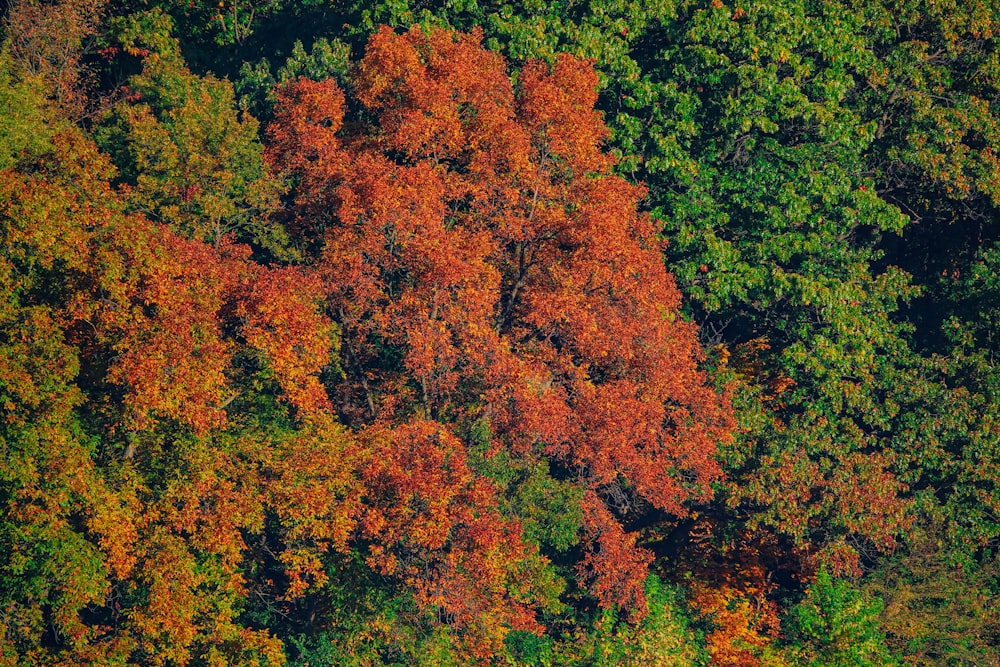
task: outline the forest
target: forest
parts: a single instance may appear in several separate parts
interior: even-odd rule
[[[5,0],[0,30],[0,667],[389,667],[777,667],[1000,666],[1000,0]]]

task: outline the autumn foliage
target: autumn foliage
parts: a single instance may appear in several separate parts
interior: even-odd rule
[[[395,627],[425,627],[467,660],[484,661],[502,651],[509,633],[542,634],[544,614],[563,614],[568,577],[591,603],[642,618],[650,556],[623,521],[639,511],[681,517],[691,503],[706,501],[721,474],[714,454],[733,426],[726,401],[705,384],[695,330],[678,312],[680,297],[660,258],[662,243],[639,204],[644,191],[611,174],[614,162],[601,148],[608,133],[595,109],[597,78],[589,63],[568,57],[524,67],[513,87],[504,60],[480,46],[480,35],[383,31],[374,36],[359,67],[350,104],[335,83],[298,80],[279,89],[265,166],[246,122],[194,128],[186,116],[232,94],[224,82],[198,79],[182,66],[165,17],[155,12],[122,30],[141,71],[131,81],[139,96],[120,98],[101,121],[100,139],[126,168],[122,172],[38,93],[31,108],[46,128],[0,171],[5,339],[3,409],[19,449],[1,483],[6,512],[0,537],[17,556],[2,575],[26,584],[3,601],[14,622],[2,637],[2,654],[28,656],[36,664],[279,664],[283,659],[276,637],[241,618],[241,601],[253,596],[277,614],[322,602],[340,575],[332,564],[346,559],[389,583],[406,602]],[[287,227],[297,251],[260,241],[260,204],[251,190],[236,189],[227,151],[205,160],[199,154],[216,141],[256,160],[270,193],[279,191],[275,175],[295,183]],[[567,520],[548,517],[519,497],[547,479],[570,503]],[[176,206],[177,192],[215,193],[212,206]],[[261,263],[257,247],[276,257],[304,257],[298,265]],[[132,34],[144,20],[149,31],[141,49]],[[43,553],[77,543],[54,561]],[[571,560],[557,569],[551,558],[558,551]],[[505,460],[520,478],[504,479]],[[545,532],[557,521],[562,537]]]
[[[1000,312],[998,0],[773,0],[527,2],[408,0],[10,0],[0,19],[0,667],[598,666],[784,666],[999,665],[1000,386],[995,347]]]
[[[344,126],[345,94],[332,82],[297,81],[278,91],[277,116],[269,131],[271,163],[297,178],[295,225],[320,246],[314,265],[328,296],[329,309],[342,329],[346,381],[340,390],[339,409],[366,434],[428,423],[461,455],[462,443],[454,438],[463,423],[485,419],[492,435],[490,457],[500,448],[526,459],[544,457],[586,489],[581,532],[588,553],[578,568],[602,603],[642,609],[647,558],[618,522],[632,504],[645,503],[679,517],[689,501],[706,500],[720,471],[712,453],[731,427],[727,407],[696,368],[699,352],[694,328],[678,315],[679,295],[659,256],[660,242],[648,216],[637,211],[642,190],[611,174],[612,159],[600,149],[607,132],[595,109],[597,79],[590,65],[564,55],[553,64],[531,63],[520,71],[517,88],[511,85],[502,58],[481,48],[478,36],[413,30],[401,36],[385,29],[373,37],[360,64],[354,90],[364,123]],[[414,480],[439,472],[414,470]]]

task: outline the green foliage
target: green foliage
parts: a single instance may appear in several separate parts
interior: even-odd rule
[[[649,614],[636,629],[625,629],[624,635],[625,653],[623,661],[618,664],[634,667],[648,666],[671,667],[684,667],[704,664],[705,658],[704,651],[698,644],[696,635],[691,628],[689,618],[683,607],[681,594],[679,590],[663,582],[655,576],[650,576],[646,583],[646,593],[650,601]]]
[[[892,397],[895,389],[908,381],[906,331],[893,317],[900,301],[914,295],[906,274],[893,267],[881,268],[880,236],[900,233],[906,218],[876,195],[863,159],[876,129],[845,103],[871,59],[859,46],[855,23],[821,6],[812,11],[796,1],[687,9],[671,30],[651,73],[658,83],[658,107],[674,111],[652,116],[648,139],[636,145],[670,244],[667,254],[699,320],[733,352],[741,381],[765,387],[758,396],[771,419],[745,434],[733,481],[734,502],[744,499],[756,508],[750,525],[763,522],[804,542],[818,541],[808,526],[822,526],[824,542],[858,531],[878,544],[890,544],[903,523],[891,458],[883,454],[898,404]]]
[[[246,618],[270,627],[286,639],[290,667],[303,667],[320,664],[342,665],[346,667],[375,666],[401,664],[411,649],[419,628],[412,625],[413,603],[405,594],[389,586],[381,585],[376,574],[365,565],[363,555],[355,550],[347,554],[331,557],[326,566],[328,582],[299,601],[288,601],[283,605],[276,600],[268,606],[263,598],[251,605]]]
[[[509,664],[526,667],[693,667],[707,664],[708,658],[684,608],[682,596],[678,589],[663,582],[653,574],[644,583],[649,606],[649,614],[638,624],[631,626],[621,621],[614,610],[608,610],[595,616],[585,633],[556,637],[514,632],[508,636]]]
[[[179,21],[190,39],[196,43],[201,42],[205,46],[232,47],[244,44],[262,24],[266,24],[268,20],[278,15],[291,4],[285,0],[199,0],[195,1],[167,0],[153,5],[169,14]]]
[[[338,39],[329,40],[320,36],[313,44],[309,53],[305,49],[301,41],[296,39],[286,63],[279,67],[276,73],[272,73],[270,62],[265,58],[254,64],[245,61],[240,69],[239,78],[235,85],[242,107],[252,110],[258,118],[269,118],[275,100],[274,87],[302,77],[317,81],[333,78],[343,85],[346,81],[350,65],[350,46]]]
[[[18,161],[27,157],[40,155],[50,148],[51,125],[44,112],[44,87],[37,81],[29,78],[20,80],[15,73],[9,54],[5,48],[0,54],[0,170],[14,166]]]
[[[970,558],[961,552],[950,548],[939,532],[932,529],[913,536],[906,551],[892,557],[864,581],[864,591],[885,600],[885,607],[881,613],[880,624],[887,635],[887,643],[906,665],[977,665],[990,666],[1000,664],[1000,565],[993,554],[981,559]]]
[[[1000,377],[997,366],[995,337],[1000,316],[1000,256],[995,242],[980,246],[967,264],[929,280],[928,309],[947,316],[938,324],[936,316],[927,319],[939,325],[926,332],[938,351],[924,359],[925,374],[937,380],[909,390],[915,395],[898,429],[900,450],[910,472],[903,477],[916,491],[927,521],[941,528],[941,536],[951,548],[969,555],[993,548],[1000,533],[1000,479],[997,474],[1000,457],[1000,441],[996,436],[1000,419]]]
[[[899,664],[886,647],[884,631],[879,627],[878,618],[884,607],[881,599],[867,595],[847,581],[833,579],[827,570],[820,569],[805,598],[790,611],[786,633],[795,643],[791,650],[796,663],[813,667],[888,667]]]
[[[908,212],[932,226],[979,217],[980,211],[966,210],[956,204],[961,201],[994,207],[999,203],[997,150],[1000,146],[1000,124],[996,112],[996,96],[1000,86],[1000,63],[997,56],[997,30],[1000,25],[1000,5],[994,0],[979,0],[965,3],[912,1],[860,6],[847,2],[845,8],[863,17],[867,27],[868,48],[880,54],[879,67],[873,74],[873,84],[858,102],[868,106],[870,116],[879,122],[879,139],[873,157],[890,199],[900,201]]]
[[[279,258],[291,258],[284,230],[267,219],[276,207],[282,187],[265,166],[256,119],[236,111],[233,88],[227,81],[194,75],[184,65],[169,17],[155,10],[116,22],[120,41],[125,51],[143,56],[143,72],[130,78],[125,99],[114,107],[97,134],[101,147],[113,155],[124,183],[129,184],[128,196],[131,207],[163,222],[185,236],[217,243],[224,235],[232,233],[241,241],[252,242]]]
[[[471,464],[481,473],[505,490],[508,506],[506,510],[522,523],[525,537],[547,550],[563,552],[579,543],[579,532],[583,519],[581,504],[584,492],[569,480],[554,477],[547,461],[525,461],[493,443],[487,420],[481,419],[472,424],[469,430]]]

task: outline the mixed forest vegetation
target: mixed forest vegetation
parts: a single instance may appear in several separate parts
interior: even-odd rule
[[[765,666],[1000,665],[1000,2],[982,0],[9,0],[2,17],[0,95],[0,666],[718,665]]]

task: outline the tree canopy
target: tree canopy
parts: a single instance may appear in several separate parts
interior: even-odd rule
[[[0,587],[0,665],[999,665],[1000,383],[995,349],[1000,313],[1000,7],[995,0],[540,2],[533,0],[418,2],[13,0],[3,14],[0,51]]]

